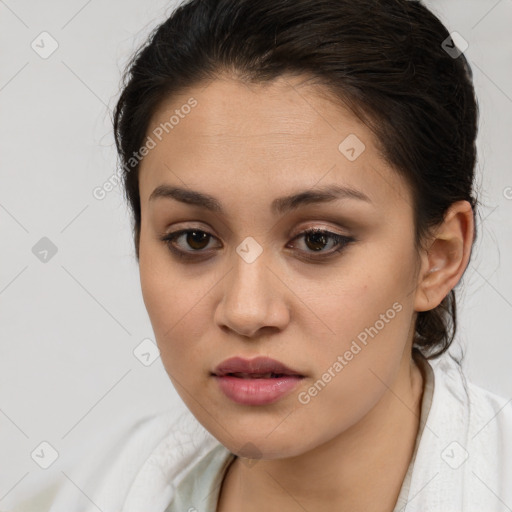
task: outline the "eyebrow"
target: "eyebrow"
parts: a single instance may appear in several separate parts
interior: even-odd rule
[[[303,205],[312,204],[326,203],[341,199],[353,199],[373,204],[368,196],[361,191],[351,187],[336,185],[334,184],[318,188],[301,191],[294,194],[274,199],[271,205],[271,211],[276,214],[282,214],[296,209]],[[191,205],[200,207],[213,212],[223,214],[224,210],[221,203],[215,197],[201,192],[168,185],[161,185],[154,189],[149,198],[149,201],[153,201],[159,198],[173,199],[180,202]]]

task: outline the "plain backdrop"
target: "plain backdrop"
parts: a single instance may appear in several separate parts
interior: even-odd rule
[[[115,173],[116,156],[109,113],[118,96],[121,73],[129,57],[153,27],[167,18],[176,3],[167,1],[119,0],[0,1],[0,177],[1,262],[0,267],[0,510],[8,510],[20,499],[58,477],[80,457],[92,439],[106,439],[117,426],[170,408],[185,409],[158,358],[148,367],[135,356],[141,341],[154,338],[141,295],[138,271],[131,238],[129,213],[119,186],[100,201],[92,193]],[[463,365],[470,381],[505,397],[512,397],[511,361],[512,357],[512,143],[512,74],[512,0],[432,0],[425,3],[453,30],[462,35],[469,45],[465,53],[471,64],[481,113],[478,143],[478,187],[481,206],[478,217],[478,237],[472,261],[457,289],[459,327],[456,344],[467,353]],[[46,470],[40,466],[50,462],[54,452],[59,456]]]

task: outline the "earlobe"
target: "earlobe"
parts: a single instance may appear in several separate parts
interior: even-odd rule
[[[419,274],[415,302],[415,311],[426,311],[431,310],[438,306],[460,280],[468,264],[473,240],[473,212],[469,201],[458,201],[452,205],[445,216],[445,220],[437,229],[428,250],[422,254],[422,266]]]

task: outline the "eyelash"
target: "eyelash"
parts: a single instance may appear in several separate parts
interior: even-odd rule
[[[342,252],[346,247],[348,245],[356,240],[355,238],[342,235],[326,230],[318,228],[310,228],[303,231],[294,237],[292,241],[308,235],[323,235],[337,244],[338,247],[332,250],[325,255],[312,257],[308,256],[304,256],[304,258],[315,262],[332,257],[337,253]],[[203,250],[185,251],[176,248],[172,243],[182,235],[194,232],[197,233],[203,233],[211,237],[214,236],[203,230],[191,228],[192,229],[183,229],[167,234],[159,239],[166,244],[168,248],[174,255],[183,260],[194,260],[198,258],[189,254],[207,252]]]

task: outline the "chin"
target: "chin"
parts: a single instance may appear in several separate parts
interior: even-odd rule
[[[242,431],[239,427],[236,431],[232,428],[226,428],[231,435],[227,435],[225,430],[221,429],[219,433],[210,431],[214,437],[230,451],[240,457],[251,459],[264,459],[269,460],[293,457],[301,454],[309,448],[302,446],[299,439],[296,439],[296,433],[292,434],[284,430],[281,432],[269,428],[270,435],[263,434],[257,423],[253,423],[252,430],[245,429]]]

